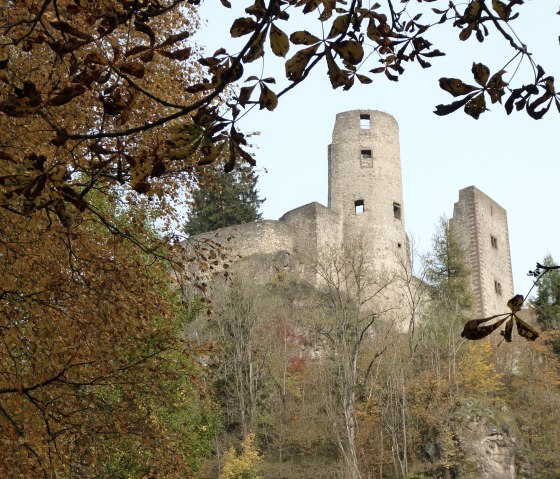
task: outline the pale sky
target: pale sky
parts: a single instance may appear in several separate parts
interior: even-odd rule
[[[432,113],[436,104],[453,102],[452,96],[440,89],[437,80],[442,76],[461,78],[468,83],[473,83],[470,71],[473,61],[485,63],[493,73],[502,68],[511,56],[506,44],[494,33],[481,45],[474,39],[464,43],[458,41],[458,30],[450,31],[447,26],[445,34],[428,36],[435,47],[446,52],[448,56],[432,59],[433,68],[423,70],[416,64],[409,65],[399,83],[390,82],[378,74],[371,85],[356,85],[349,91],[333,91],[322,65],[302,84],[281,98],[275,112],[251,110],[239,126],[245,131],[259,131],[259,135],[252,138],[258,167],[267,171],[260,176],[260,194],[267,199],[261,208],[265,219],[277,219],[287,211],[313,201],[327,205],[327,146],[330,142],[336,113],[356,109],[372,109],[384,111],[394,116],[399,124],[406,230],[424,252],[429,250],[435,226],[441,215],[451,216],[460,189],[474,185],[507,209],[515,293],[525,294],[533,282],[525,273],[549,252],[560,262],[560,221],[558,211],[560,203],[560,116],[554,105],[544,120],[534,121],[524,112],[507,116],[502,107],[494,105],[477,121],[460,111],[442,118]],[[556,15],[558,4],[545,0],[527,0],[520,10],[524,23],[516,27],[516,31],[536,60],[551,75],[558,77],[560,16]],[[219,6],[218,0],[207,0],[200,12],[209,22],[197,39],[211,52],[223,45],[233,54],[236,50],[226,33],[237,15]],[[268,50],[264,67],[267,76],[284,77],[283,61],[277,62]],[[306,26],[288,24],[284,24],[287,35]],[[256,61],[254,65],[257,76],[264,63]],[[380,65],[372,60],[363,73]],[[231,1],[244,8],[253,2]],[[515,63],[505,68],[510,75],[515,69]],[[421,3],[423,9],[438,5],[433,3]]]

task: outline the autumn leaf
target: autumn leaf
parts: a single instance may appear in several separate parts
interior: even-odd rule
[[[344,60],[353,65],[357,65],[362,61],[364,53],[362,45],[360,42],[353,40],[349,40],[347,41],[343,41],[338,44],[334,44],[333,48]]]
[[[483,87],[486,86],[490,74],[490,70],[484,64],[480,63],[473,63],[472,70],[473,75],[476,82]]]
[[[278,103],[278,99],[275,93],[271,90],[263,83],[260,84],[261,92],[259,100],[260,109],[266,108],[267,110],[272,111],[275,109]]]
[[[333,88],[337,88],[341,86],[345,86],[345,87],[349,85],[349,77],[347,73],[343,72],[340,68],[336,63],[329,49],[326,52],[326,57],[328,68],[328,74]]]
[[[274,24],[272,24],[269,37],[270,41],[270,45],[272,50],[274,54],[281,57],[285,57],[289,49],[289,40],[287,35]]]
[[[230,30],[230,33],[233,38],[237,38],[248,34],[256,30],[258,25],[252,18],[248,17],[244,17],[240,18],[237,18],[233,23]]]
[[[451,78],[447,78],[443,77],[445,78],[440,78],[439,83],[441,88],[449,93],[455,97],[464,95],[472,92],[478,90],[478,88],[474,86],[466,84],[459,79]]]
[[[296,31],[290,35],[290,40],[293,44],[312,45],[317,43],[321,40],[307,31]]]
[[[295,82],[301,80],[302,77],[307,66],[313,55],[317,52],[319,45],[315,45],[305,49],[301,50],[296,53],[292,58],[287,61],[285,65],[286,75],[288,79]]]
[[[474,117],[472,118],[478,119],[481,114],[487,110],[486,105],[485,97],[483,93],[480,93],[466,103],[464,110],[468,115]]]
[[[86,91],[85,87],[80,84],[71,84],[71,85],[63,89],[56,95],[50,98],[46,103],[51,106],[59,106],[65,104],[69,102],[74,98],[82,94]]]

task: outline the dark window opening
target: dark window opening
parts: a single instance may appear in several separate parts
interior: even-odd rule
[[[491,235],[491,245],[492,247],[497,249],[498,247],[498,242],[497,238]]]
[[[355,214],[362,214],[364,211],[364,200],[361,199],[359,200],[354,201],[355,209]]]
[[[400,242],[398,243],[397,244],[398,248],[402,248],[402,244]]]
[[[360,152],[360,164],[361,168],[373,168],[373,163],[372,150],[370,149],[361,149]]]
[[[495,290],[496,294],[501,295],[502,295],[502,284],[495,280],[494,285],[495,283]]]
[[[360,128],[363,129],[369,129],[370,127],[370,115],[368,114],[360,114]]]
[[[399,203],[395,202],[393,204],[393,210],[394,216],[395,218],[400,220],[401,218],[401,206]]]

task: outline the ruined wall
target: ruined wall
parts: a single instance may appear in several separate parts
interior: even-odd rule
[[[316,271],[316,266],[321,253],[327,245],[341,245],[340,222],[340,217],[331,210],[317,202],[313,202],[288,212],[280,218],[280,222],[285,223],[289,227],[293,240],[293,253],[298,265],[297,270],[303,278],[313,284],[317,284]]]
[[[472,284],[477,304],[478,315],[482,317],[507,311],[506,303],[514,294],[510,249],[506,210],[488,196],[473,186],[459,191],[459,201],[455,203],[453,217],[450,221],[450,225],[456,233],[467,253],[472,273]]]
[[[314,202],[287,212],[279,221],[263,221],[227,228],[197,236],[194,240],[207,238],[220,243],[230,250],[230,256],[273,255],[283,252],[287,253],[295,270],[304,280],[316,285],[320,282],[317,277],[317,261],[332,248],[353,245],[363,251],[367,259],[381,275],[399,275],[409,262],[408,239],[405,231],[399,144],[399,131],[397,121],[389,114],[373,110],[355,110],[337,114],[332,140],[328,150],[329,187],[327,207]],[[472,186],[460,191],[450,223],[467,252],[472,274],[472,285],[480,316],[486,316],[504,311],[508,299],[514,295],[506,211],[488,196]],[[383,294],[386,302],[404,303],[402,288],[396,283]]]

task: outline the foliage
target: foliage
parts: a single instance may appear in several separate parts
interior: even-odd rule
[[[263,460],[255,444],[255,434],[248,434],[241,443],[242,452],[237,456],[235,450],[232,446],[224,455],[224,467],[218,479],[263,479],[258,473],[258,466]]]
[[[351,89],[355,82],[372,83],[375,74],[396,82],[407,64],[417,63],[425,69],[431,60],[445,54],[427,39],[436,28],[456,28],[460,42],[486,42],[491,35],[507,41],[514,57],[492,72],[487,65],[473,63],[474,86],[454,78],[440,78],[440,87],[460,100],[436,107],[436,114],[444,115],[461,108],[475,119],[487,110],[486,101],[504,102],[505,111],[524,110],[536,120],[546,114],[554,103],[560,109],[554,78],[544,71],[514,32],[516,20],[524,12],[523,1],[473,0],[461,5],[440,0],[429,3],[409,0],[397,4],[390,0],[368,5],[360,0],[278,0],[245,2],[245,16],[234,19],[223,47],[209,56],[198,48],[189,37],[197,27],[200,0],[153,0],[124,2],[117,0],[30,0],[18,2],[4,0],[0,9],[0,105],[4,131],[10,132],[1,146],[0,206],[23,215],[43,209],[57,215],[64,224],[71,220],[71,212],[88,209],[88,192],[113,185],[166,198],[166,193],[177,193],[178,182],[187,181],[195,166],[211,163],[224,154],[226,171],[231,171],[237,161],[254,163],[238,124],[243,114],[257,104],[260,109],[275,110],[280,98],[306,79],[312,70],[322,64],[333,88]],[[285,79],[272,77],[267,63],[252,70],[252,62],[277,58],[284,62]],[[504,69],[515,58],[527,65],[528,82],[518,66],[508,80]],[[21,145],[20,137],[33,138],[32,142]],[[231,88],[242,79],[244,86],[235,91]],[[220,0],[224,8],[231,8],[230,0]],[[88,184],[78,173],[88,173]]]
[[[92,212],[85,212],[68,227],[51,220],[45,211],[22,218],[0,209],[0,327],[3,339],[0,348],[0,434],[4,453],[0,459],[1,475],[7,477],[103,477],[104,469],[112,477],[123,477],[123,469],[138,477],[149,472],[150,467],[156,467],[169,477],[176,475],[189,476],[209,451],[211,437],[216,431],[216,418],[195,364],[186,351],[189,347],[177,338],[186,320],[177,292],[170,288],[169,270],[117,234],[111,234]],[[139,238],[153,235],[142,224],[139,205],[134,222],[115,213],[115,221]],[[98,200],[98,209],[110,209],[110,205]],[[207,427],[208,431],[201,434],[200,427]]]
[[[445,217],[441,217],[433,238],[432,247],[432,252],[428,259],[426,277],[428,282],[432,287],[436,299],[443,302],[459,311],[468,311],[473,305],[473,300],[470,282],[470,270],[467,263],[465,250],[460,244],[455,232],[451,229],[448,221]]]
[[[503,378],[503,373],[497,373],[494,358],[494,349],[492,345],[489,341],[485,341],[478,343],[468,343],[467,350],[460,360],[458,368],[458,381],[464,395],[495,397],[501,393],[504,387]]]
[[[263,218],[258,209],[264,200],[260,199],[256,188],[258,177],[252,169],[246,166],[239,165],[234,171],[228,174],[213,168],[205,178],[200,178],[198,188],[194,189],[190,203],[189,216],[184,230],[189,236],[229,226],[252,222]]]
[[[537,282],[537,293],[535,298],[531,299],[531,305],[537,310],[537,318],[543,329],[560,329],[560,270],[556,269],[549,271]],[[543,265],[548,267],[556,265],[551,255],[547,255],[543,260]]]

